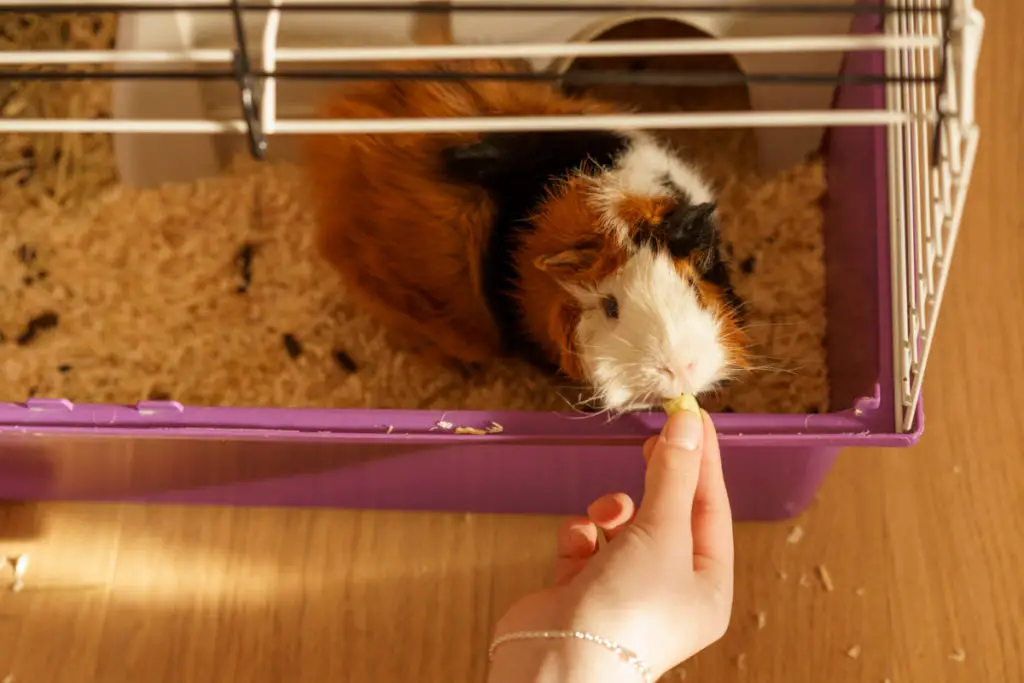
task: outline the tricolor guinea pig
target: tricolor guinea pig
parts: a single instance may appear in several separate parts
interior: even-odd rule
[[[309,136],[305,151],[321,252],[365,306],[401,335],[428,341],[444,355],[471,364],[513,354],[589,387],[594,407],[614,413],[649,408],[684,393],[706,393],[748,366],[748,342],[720,246],[713,191],[698,170],[650,133],[635,131],[571,131],[557,132],[350,134]],[[320,113],[326,118],[356,119],[588,115],[623,113],[615,104],[565,95],[555,86],[538,82],[463,80],[386,80],[353,84],[328,100]],[[483,60],[428,64],[439,72],[525,72],[529,66],[515,61]],[[384,69],[424,70],[424,63],[384,65]]]

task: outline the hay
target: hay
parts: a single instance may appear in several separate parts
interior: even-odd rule
[[[109,138],[101,135],[9,136],[0,140],[0,335],[0,401],[20,401],[28,397],[64,397],[76,402],[131,404],[143,399],[169,399],[200,405],[544,410],[568,407],[551,380],[519,362],[493,363],[468,377],[456,367],[441,367],[390,342],[387,331],[347,303],[343,286],[313,250],[311,214],[296,167],[239,160],[220,177],[147,190],[130,190],[117,184]],[[710,408],[750,412],[802,412],[826,409],[828,391],[823,344],[824,326],[820,196],[825,188],[821,165],[809,162],[774,178],[761,178],[750,168],[749,133],[703,132],[688,143],[720,186],[724,228],[735,257],[737,292],[748,301],[751,330],[767,369],[703,402]],[[97,83],[12,84],[0,85],[0,107],[10,116],[109,116],[109,88]],[[115,32],[112,16],[3,17],[0,21],[2,48],[108,47]],[[37,324],[31,339],[25,340],[32,319],[54,313],[55,325]],[[248,262],[252,281],[243,288],[243,262]]]

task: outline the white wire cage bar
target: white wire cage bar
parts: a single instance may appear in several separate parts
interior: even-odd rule
[[[979,132],[974,117],[975,74],[985,22],[970,0],[888,0],[878,11],[884,15],[884,32],[876,35],[785,35],[587,42],[466,44],[415,46],[302,48],[280,47],[281,13],[298,8],[328,10],[356,7],[356,2],[306,3],[289,0],[243,3],[226,0],[191,0],[190,8],[238,12],[242,9],[267,13],[258,49],[261,71],[238,75],[242,98],[252,98],[242,117],[225,120],[101,119],[0,119],[0,133],[49,133],[62,132],[195,134],[242,133],[251,137],[294,134],[422,133],[645,128],[805,127],[810,126],[887,126],[895,416],[897,431],[912,430],[978,145]],[[376,120],[330,120],[278,117],[277,82],[289,76],[282,66],[307,62],[371,62],[511,58],[769,54],[781,51],[807,53],[878,51],[885,53],[886,108],[881,110],[835,110],[691,112],[659,112],[610,116],[494,117]],[[220,65],[237,69],[239,57],[249,59],[242,30],[236,49],[38,51],[0,53],[0,71],[16,68],[25,78],[45,67],[71,67],[95,77],[95,67],[114,65]],[[135,0],[130,7],[172,11],[184,5],[168,0]],[[81,9],[85,4],[71,0],[49,0],[48,9]],[[89,2],[90,9],[126,7],[123,2]],[[676,9],[708,8],[714,3],[677,2]],[[0,11],[26,4],[0,0]],[[508,6],[501,0],[491,0],[475,5]],[[257,97],[252,85],[257,79],[263,88]],[[565,2],[565,9],[579,9],[577,2]],[[738,4],[718,2],[719,11]],[[449,8],[459,12],[463,4],[455,2]],[[403,4],[395,0],[377,6]]]
[[[900,76],[937,77],[937,81],[916,87],[890,85],[887,89],[887,108],[905,109],[920,106],[922,102],[937,102],[938,120],[890,127],[888,136],[894,344],[893,357],[897,378],[896,421],[904,431],[911,429],[921,397],[924,378],[952,260],[979,141],[979,132],[974,115],[975,78],[985,19],[968,0],[950,0],[943,15],[890,15],[886,21],[886,33],[913,36],[946,34],[949,44],[940,55],[917,48],[887,53],[887,72]],[[908,6],[908,0],[895,0],[896,8]]]
[[[662,112],[624,116],[500,117],[400,121],[277,119],[277,96],[278,64],[317,61],[389,61],[406,60],[551,57],[665,56],[789,52],[843,52],[869,50],[940,50],[944,44],[940,35],[909,35],[891,31],[883,35],[836,36],[766,36],[731,38],[573,42],[554,44],[516,44],[295,49],[279,47],[281,12],[312,9],[341,11],[366,4],[355,2],[302,2],[275,0],[242,3],[225,0],[192,0],[182,3],[171,0],[110,0],[84,3],[78,0],[49,0],[48,9],[96,7],[171,10],[186,6],[193,10],[256,11],[267,13],[260,43],[263,68],[259,113],[261,135],[317,133],[345,134],[474,131],[606,129],[628,127],[684,128],[895,125],[937,121],[936,108],[847,111],[761,111],[716,113]],[[0,66],[85,66],[115,64],[231,64],[238,56],[238,49],[202,49],[170,51],[89,51],[0,53]],[[240,133],[251,130],[244,117],[225,121],[148,119],[108,121],[65,119],[59,122],[40,119],[0,120],[0,132],[155,133],[179,134]],[[772,10],[850,12],[872,11],[871,5],[781,4],[719,0],[714,3],[695,1],[672,3],[677,10],[739,12]],[[466,3],[456,0],[447,6],[452,13],[485,5],[500,10],[512,7],[555,7],[541,2],[511,3],[500,0]],[[617,4],[580,2],[562,2],[562,10],[615,8]],[[401,0],[376,1],[377,8],[403,6]],[[0,0],[0,8],[26,6],[13,0]],[[914,5],[915,10],[937,10],[937,6],[927,2]]]
[[[369,61],[373,62],[521,58],[549,56],[559,57],[670,56],[726,54],[757,54],[785,50],[791,52],[848,52],[921,48],[938,49],[943,45],[940,36],[863,35],[845,36],[770,36],[751,38],[698,38],[631,41],[604,41],[593,43],[515,43],[485,45],[305,48],[276,48],[273,38],[279,28],[280,12],[275,12],[268,15],[278,26],[268,25],[263,38],[263,52],[274,54],[275,63],[330,61]],[[234,50],[209,48],[178,50],[93,50],[16,52],[0,53],[0,65],[65,66],[107,64],[231,64]]]

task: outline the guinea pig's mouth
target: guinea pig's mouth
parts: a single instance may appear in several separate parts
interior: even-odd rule
[[[616,393],[592,388],[585,400],[580,401],[576,406],[584,413],[597,413],[611,415],[621,415],[633,413],[659,411],[665,401],[675,397],[667,397],[657,393],[640,393],[634,394],[626,392]]]
[[[587,413],[600,414],[604,414],[612,416],[636,413],[654,412],[661,409],[661,402],[636,401],[631,403],[615,406],[611,406],[601,403],[590,403],[582,406],[581,411]]]
[[[587,412],[598,412],[611,415],[662,410],[663,403],[688,393],[698,396],[714,391],[721,379],[717,373],[709,376],[705,374],[694,376],[694,369],[700,371],[702,366],[684,365],[672,373],[667,367],[646,361],[613,364],[598,362],[584,366],[586,400],[579,405]]]

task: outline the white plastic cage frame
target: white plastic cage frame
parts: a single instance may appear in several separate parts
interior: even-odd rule
[[[161,50],[20,51],[0,52],[0,77],[47,78],[37,67],[86,67],[79,77],[124,77],[127,72],[96,72],[95,66],[223,65],[236,75],[244,116],[236,118],[60,120],[0,118],[0,133],[247,134],[253,156],[263,159],[271,135],[647,128],[779,128],[887,125],[894,378],[897,432],[912,430],[962,217],[980,134],[974,115],[975,77],[985,23],[971,0],[890,0],[872,10],[885,12],[884,33],[876,35],[731,35],[703,38],[585,42],[603,31],[580,32],[573,40],[475,44],[292,48],[278,46],[283,11],[374,11],[388,5],[427,17],[433,9],[394,0],[336,1],[269,0],[243,3],[239,0],[111,0],[88,2],[53,0],[37,4],[0,0],[0,11],[156,11],[178,22],[189,22],[189,12],[231,12],[238,43],[232,48],[181,47]],[[501,58],[523,58],[546,64],[557,77],[575,57],[622,56],[801,53],[840,53],[879,49],[885,52],[886,109],[882,110],[771,110],[626,114],[612,116],[504,117],[382,120],[320,120],[280,117],[277,85],[287,74],[276,71],[281,64],[328,61],[372,62]],[[721,16],[723,12],[765,14],[802,10],[856,13],[863,5],[816,3],[800,4],[778,0],[684,0],[652,6],[639,1],[622,8],[634,18],[662,17],[671,12]],[[541,2],[527,3],[496,0],[453,0],[445,6],[451,12],[519,9],[529,11],[612,11],[616,5],[608,2],[563,1],[560,8]],[[260,71],[251,68],[241,13],[265,13],[259,47]],[[60,77],[76,77],[66,70]]]

